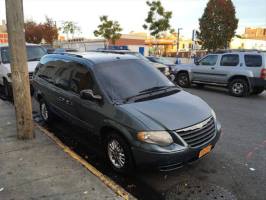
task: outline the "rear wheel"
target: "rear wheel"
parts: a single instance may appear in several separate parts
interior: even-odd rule
[[[105,141],[105,153],[109,163],[113,169],[117,172],[122,173],[129,173],[133,171],[134,167],[133,159],[131,153],[129,144],[125,141],[125,139],[118,134],[116,133],[112,133],[107,136],[107,137]]]
[[[257,95],[262,94],[260,93],[264,92],[265,89],[262,87],[255,87],[252,92],[252,94]]]
[[[190,87],[190,81],[188,73],[184,72],[181,72],[177,74],[176,79],[176,83],[180,86],[186,88]]]
[[[235,79],[231,81],[229,85],[229,91],[232,96],[240,97],[244,97],[249,95],[249,86],[247,81],[243,79]]]

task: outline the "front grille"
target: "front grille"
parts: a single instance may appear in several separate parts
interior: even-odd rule
[[[192,147],[197,147],[202,145],[211,140],[215,135],[215,123],[213,117],[212,117],[198,124],[182,129],[176,130],[176,134],[177,132],[187,144]]]
[[[33,77],[33,72],[30,72],[29,75],[29,79],[32,79]]]

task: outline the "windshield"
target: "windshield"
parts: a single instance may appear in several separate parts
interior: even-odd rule
[[[166,59],[161,57],[154,57],[154,60],[158,62],[159,63],[167,65],[173,65],[174,63],[169,61],[169,60]]]
[[[134,55],[139,58],[148,62],[150,62],[150,60],[146,58],[146,57],[141,54],[137,52],[131,52],[133,53],[128,53]]]
[[[39,61],[41,57],[45,55],[46,53],[46,52],[43,47],[37,46],[26,46],[27,54],[27,60],[30,61]],[[7,47],[3,47],[2,49],[1,47],[1,52],[2,62],[5,63],[10,63],[10,55],[9,48]]]
[[[124,100],[135,95],[141,94],[144,91],[146,91],[152,88],[171,87],[175,85],[167,79],[160,71],[156,69],[151,65],[143,60],[138,59],[136,60],[120,60],[112,62],[98,64],[95,68],[96,77],[100,82],[103,88],[108,95],[112,100]]]

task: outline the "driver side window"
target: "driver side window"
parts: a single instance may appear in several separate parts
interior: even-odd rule
[[[93,90],[93,82],[92,77],[89,71],[86,67],[81,64],[77,63],[74,63],[74,68],[70,83],[70,90],[74,92],[74,93],[81,94],[79,93],[83,90],[89,89]]]
[[[201,60],[199,61],[199,65],[212,66],[214,66],[216,64],[218,57],[217,55],[211,55],[207,56]]]

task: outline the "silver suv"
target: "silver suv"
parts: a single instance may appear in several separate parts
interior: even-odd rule
[[[240,97],[247,96],[250,94],[261,94],[266,88],[266,54],[257,52],[232,52],[228,53],[214,54],[209,54],[201,59],[197,61],[193,64],[187,65],[177,65],[177,66],[174,72],[175,82],[182,87],[190,87],[192,83],[198,85],[198,86],[211,85],[226,87],[229,89],[229,93],[234,96]]]

